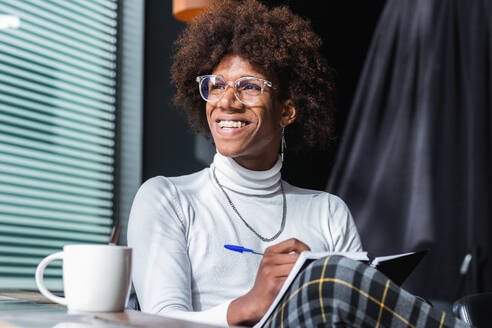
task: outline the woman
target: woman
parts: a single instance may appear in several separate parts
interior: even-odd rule
[[[291,149],[327,147],[332,125],[332,87],[329,69],[319,50],[321,41],[312,31],[308,22],[295,15],[285,7],[270,9],[254,0],[217,2],[205,13],[188,26],[178,40],[171,76],[177,88],[176,101],[186,109],[190,124],[195,130],[212,136],[217,152],[210,167],[194,174],[172,178],[156,177],[144,183],[135,197],[128,227],[128,243],[134,250],[134,269],[133,282],[143,311],[221,325],[254,324],[260,320],[274,299],[300,253],[305,250],[322,251],[361,251],[361,242],[349,210],[341,199],[328,193],[295,187],[280,179],[285,134]],[[264,254],[236,253],[224,248],[226,244],[241,245]]]

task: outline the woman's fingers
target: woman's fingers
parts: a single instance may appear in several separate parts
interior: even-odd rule
[[[280,265],[273,265],[264,267],[263,272],[262,272],[265,276],[268,279],[279,278],[288,276],[292,268],[293,264],[282,264]]]
[[[309,246],[297,239],[293,238],[291,238],[275,245],[268,247],[265,251],[265,256],[266,254],[275,253],[289,253],[294,252],[299,254],[303,251],[305,251],[310,250]]]
[[[288,254],[282,253],[266,253],[263,257],[262,261],[265,264],[279,265],[284,264],[294,264],[296,261],[299,255],[298,253],[286,253]]]

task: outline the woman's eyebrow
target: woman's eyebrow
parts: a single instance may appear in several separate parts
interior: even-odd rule
[[[266,78],[250,74],[245,74],[247,75],[243,75],[239,78],[250,77],[264,79]]]
[[[233,79],[229,80],[224,77],[224,75],[220,74],[211,74],[213,75],[222,77],[225,80],[230,81],[234,81],[242,78],[249,77],[257,78],[262,79],[266,79],[265,77],[257,76],[258,75],[246,74],[242,75],[235,79]]]

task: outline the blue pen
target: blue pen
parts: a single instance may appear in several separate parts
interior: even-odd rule
[[[225,248],[233,251],[242,253],[244,252],[248,252],[254,254],[260,255],[264,255],[265,254],[261,253],[255,251],[251,249],[245,248],[241,246],[231,245],[225,244],[227,245],[224,245]]]

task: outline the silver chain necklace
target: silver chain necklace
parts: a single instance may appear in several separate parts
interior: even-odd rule
[[[283,200],[283,205],[282,220],[280,229],[273,237],[269,238],[264,237],[251,227],[247,222],[240,214],[233,203],[221,184],[218,180],[215,173],[215,167],[213,170],[213,176],[216,182],[220,189],[224,194],[230,205],[234,211],[250,231],[251,231],[259,238],[263,241],[268,242],[275,240],[282,232],[284,229],[286,218],[286,198],[283,187],[282,181],[280,179],[280,186],[282,194]]]

